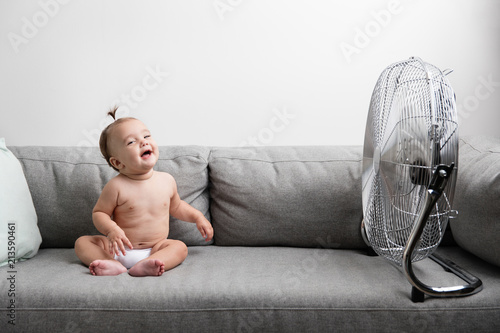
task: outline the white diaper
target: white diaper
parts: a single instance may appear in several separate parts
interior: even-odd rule
[[[128,269],[135,265],[138,262],[149,257],[151,252],[152,248],[138,249],[130,249],[127,247],[125,247],[125,251],[126,253],[125,257],[121,252],[119,256],[115,254],[114,259],[118,261]]]

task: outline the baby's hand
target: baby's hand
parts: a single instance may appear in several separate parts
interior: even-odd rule
[[[120,250],[123,255],[126,255],[125,246],[125,245],[129,247],[129,249],[132,249],[133,247],[131,243],[127,237],[126,237],[125,233],[120,227],[116,226],[113,230],[108,233],[107,237],[109,241],[110,254],[113,254],[120,255]]]
[[[214,234],[213,229],[209,221],[203,216],[203,217],[199,219],[196,221],[196,225],[198,229],[203,237],[207,242],[211,240]]]

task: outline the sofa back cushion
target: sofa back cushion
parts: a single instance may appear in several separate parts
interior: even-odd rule
[[[458,175],[453,208],[458,210],[458,216],[450,222],[452,232],[455,239],[460,246],[488,262],[500,266],[500,243],[499,239],[500,229],[500,138],[470,137],[465,137],[460,140],[460,156],[458,168]]]
[[[93,208],[104,186],[116,173],[105,161],[97,148],[53,147],[10,147],[11,151],[17,156],[22,165],[32,195],[33,201],[38,217],[38,224],[42,237],[42,248],[53,247],[62,247],[71,248],[79,236],[100,233],[95,229],[91,217]],[[168,172],[173,175],[177,182],[179,194],[182,198],[199,210],[209,219],[208,194],[207,186],[208,182],[207,161],[209,153],[208,147],[160,147],[160,158],[155,168],[156,170]],[[170,238],[180,239],[188,245],[199,245],[206,244],[194,224],[171,219]]]
[[[299,146],[293,147],[214,148],[209,160],[211,204],[211,214],[216,245],[266,246],[328,247],[333,248],[365,248],[360,231],[360,224],[362,217],[361,182],[360,176],[362,147],[340,146],[320,146],[312,147]]]

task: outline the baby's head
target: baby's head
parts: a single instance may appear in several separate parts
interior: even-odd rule
[[[107,113],[115,120],[103,130],[100,137],[99,144],[102,155],[110,166],[118,172],[122,172],[125,167],[132,168],[141,167],[153,167],[157,160],[158,156],[158,151],[156,143],[151,137],[151,134],[145,125],[137,119],[132,117],[127,117],[116,119],[117,106]],[[156,157],[151,160],[150,157]]]

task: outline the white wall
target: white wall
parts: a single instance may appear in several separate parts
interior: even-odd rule
[[[96,145],[101,128],[110,121],[104,115],[114,103],[121,103],[123,113],[140,118],[148,125],[160,145],[211,145],[236,146],[241,144],[292,145],[362,144],[367,113],[372,90],[379,75],[388,64],[416,55],[443,69],[454,68],[450,78],[457,96],[462,134],[499,135],[500,115],[500,1],[492,0],[382,0],[344,1],[322,0],[148,0],[144,1],[118,0],[0,0],[0,137],[5,137],[8,145]]]

